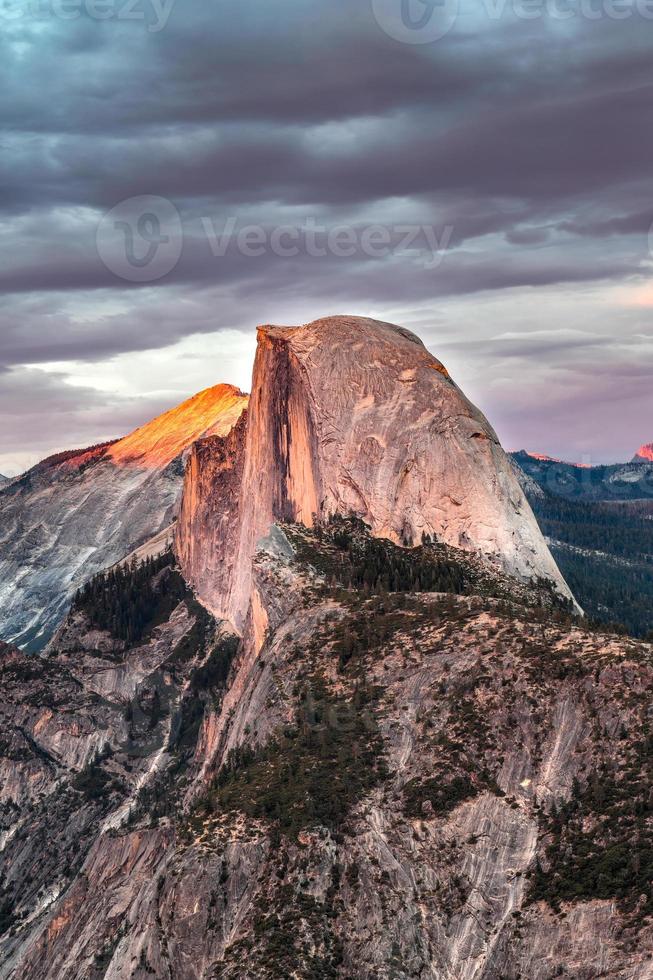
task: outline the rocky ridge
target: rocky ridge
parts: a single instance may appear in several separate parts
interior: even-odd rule
[[[0,488],[0,637],[29,650],[42,649],[62,620],[73,593],[96,572],[118,561],[170,525],[175,517],[182,488],[185,453],[200,436],[227,433],[247,404],[247,397],[230,385],[218,385],[192,398],[124,439],[86,450],[57,454]]]
[[[568,463],[540,455],[521,451],[509,454],[517,468],[521,483],[527,493],[532,496],[532,483],[537,484],[544,493],[581,501],[624,501],[653,499],[653,462],[644,458],[634,459],[631,463],[593,466]]]

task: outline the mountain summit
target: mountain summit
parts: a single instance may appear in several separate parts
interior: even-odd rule
[[[640,462],[649,463],[653,462],[653,443],[649,443],[641,446],[633,458],[632,462]]]
[[[0,489],[0,636],[32,651],[43,647],[61,621],[72,595],[92,575],[118,561],[173,523],[183,483],[183,458],[190,445],[201,436],[227,433],[247,404],[247,397],[231,385],[218,385],[202,392],[119,441],[86,449],[56,454]]]
[[[115,443],[107,450],[107,457],[117,465],[135,468],[162,469],[183,453],[196,439],[212,435],[226,435],[238,419],[247,401],[247,396],[231,385],[220,384],[204,390]]]
[[[296,521],[308,526],[333,514],[353,514],[367,522],[373,534],[407,546],[431,537],[465,550],[480,552],[489,562],[518,579],[548,578],[566,598],[571,595],[551,556],[499,440],[482,413],[469,402],[440,363],[412,333],[400,327],[361,317],[335,316],[297,327],[260,326],[249,412],[226,439],[194,447],[177,532],[177,548],[185,575],[212,611],[243,628],[251,600],[251,560],[258,543],[276,520]]]

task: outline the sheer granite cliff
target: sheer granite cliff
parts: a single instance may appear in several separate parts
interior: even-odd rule
[[[332,513],[354,514],[367,521],[374,534],[404,544],[418,543],[425,534],[460,548],[482,553],[491,564],[522,580],[549,578],[563,596],[571,595],[545,543],[512,468],[487,420],[462,394],[444,368],[409,330],[359,317],[333,317],[295,328],[260,327],[247,425],[237,441],[217,442],[196,450],[188,472],[176,541],[183,571],[207,606],[243,629],[251,604],[251,556],[274,520],[295,520],[307,525]],[[228,484],[226,508],[219,518],[220,533],[216,535],[216,512],[222,508],[220,487]],[[214,469],[220,469],[219,485],[213,484]]]
[[[228,433],[247,404],[247,397],[230,385],[220,385],[202,392],[119,441],[84,451],[63,453],[42,462],[23,476],[0,487],[0,638],[30,650],[42,649],[62,620],[74,592],[96,572],[120,560],[174,521],[183,483],[183,459],[189,447],[199,436]]]

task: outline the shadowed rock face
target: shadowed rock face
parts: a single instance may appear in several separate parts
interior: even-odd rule
[[[218,385],[197,395],[119,441],[82,451],[58,454],[0,488],[0,637],[32,651],[43,648],[60,623],[73,593],[96,572],[120,560],[171,524],[176,514],[183,482],[183,456],[199,436],[227,434],[247,405],[247,397],[230,385]]]
[[[177,526],[176,548],[180,563],[188,575],[188,579],[208,606],[210,596],[228,594],[233,574],[233,563],[237,548],[241,492],[245,454],[244,450],[247,428],[247,410],[231,432],[225,437],[213,436],[194,443],[188,459],[184,489]]]
[[[440,362],[429,353],[418,338],[400,327],[359,317],[331,317],[300,327],[260,327],[247,431],[242,447],[243,459],[230,463],[243,477],[237,506],[232,492],[229,497],[229,534],[194,547],[187,539],[198,530],[190,515],[202,494],[199,467],[190,467],[185,493],[189,502],[178,528],[177,546],[185,573],[212,610],[243,627],[251,599],[251,556],[274,520],[295,520],[310,526],[315,516],[352,512],[366,521],[374,534],[401,543],[419,542],[425,533],[462,549],[478,551],[499,568],[521,579],[541,577],[553,580],[561,594],[570,594],[548,550],[510,464],[487,420],[463,395]],[[228,588],[222,575],[208,582],[202,574],[207,564],[234,569]]]

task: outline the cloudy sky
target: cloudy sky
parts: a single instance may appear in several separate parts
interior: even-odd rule
[[[528,448],[575,460],[621,461],[652,436],[653,288],[652,278],[653,0],[458,0],[275,0],[0,0],[0,116],[3,122],[0,193],[0,471],[14,474],[49,452],[117,436],[203,387],[226,380],[248,389],[256,323],[296,324],[331,313],[357,313],[402,323],[417,332],[494,424],[507,448]]]

